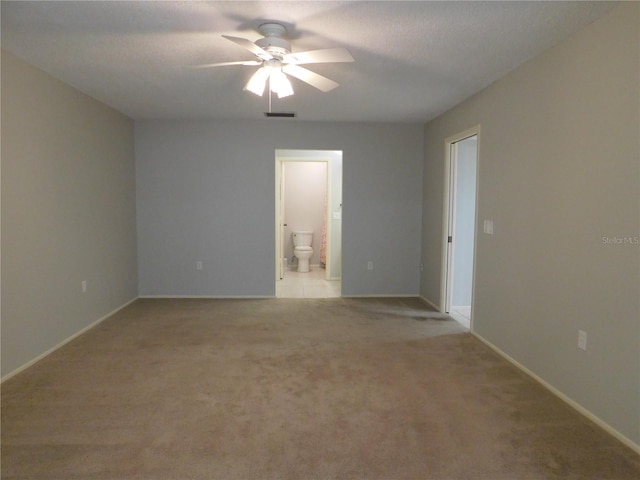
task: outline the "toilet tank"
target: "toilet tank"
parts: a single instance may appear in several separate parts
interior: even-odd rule
[[[312,246],[313,231],[296,231],[292,233],[294,247],[303,246]]]

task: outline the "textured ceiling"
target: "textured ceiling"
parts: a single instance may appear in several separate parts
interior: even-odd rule
[[[2,48],[135,119],[152,118],[222,118],[229,119],[264,118],[268,96],[260,98],[242,89],[256,67],[232,66],[197,71],[185,68],[194,64],[254,59],[250,53],[220,36],[224,34],[256,40],[261,37],[256,28],[266,20],[276,20],[288,26],[293,52],[345,46],[356,59],[355,63],[309,65],[310,69],[341,83],[339,88],[325,94],[294,79],[295,96],[273,100],[274,111],[296,111],[299,120],[426,122],[485,87],[534,56],[551,47],[613,8],[613,2],[387,2],[273,1],[251,2],[167,2],[163,1],[107,2],[13,2],[1,1]]]

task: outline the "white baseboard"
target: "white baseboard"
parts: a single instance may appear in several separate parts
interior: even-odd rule
[[[640,445],[631,440],[587,409],[554,387],[523,365],[496,346],[481,336],[474,332],[469,332],[476,338],[533,379],[570,406],[595,423],[624,444],[636,452],[640,454]]]
[[[426,298],[422,296],[418,297],[428,306],[437,311],[440,312],[440,308],[437,306],[432,302]]]
[[[141,295],[137,298],[144,299],[255,299],[274,298],[275,295],[268,296],[268,295],[261,296],[253,295],[220,295],[222,296],[215,295],[213,296],[209,295]]]
[[[346,295],[342,294],[342,298],[417,298],[417,294],[364,294]]]
[[[0,379],[0,383],[5,381],[23,371],[49,355],[60,348],[86,332],[97,326],[105,320],[134,302],[139,297],[134,297],[134,298],[88,325],[48,350],[9,373]]]

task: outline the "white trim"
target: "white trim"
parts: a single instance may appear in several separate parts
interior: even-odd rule
[[[434,304],[433,302],[422,296],[420,296],[419,299],[429,307],[439,312],[441,311],[439,307]]]
[[[475,332],[469,332],[476,338],[533,379],[570,406],[593,422],[627,446],[636,452],[640,454],[640,445],[631,440],[584,407],[554,387],[523,365],[496,346]]]
[[[418,294],[365,294],[345,295],[343,294],[341,298],[419,298]]]
[[[470,331],[473,331],[474,321],[476,278],[478,234],[479,187],[480,183],[481,137],[481,125],[479,124],[445,139],[445,159],[444,182],[443,213],[443,231],[441,253],[440,301],[441,308],[437,309],[442,313],[446,313],[447,306],[447,293],[452,286],[448,284],[448,276],[449,266],[448,258],[449,246],[448,242],[450,215],[450,207],[451,157],[451,146],[456,143],[473,136],[477,136],[476,157],[476,184],[475,207],[474,246],[472,273],[472,281]]]
[[[320,264],[309,264],[310,269],[312,267],[317,269],[321,269],[326,271],[326,268],[322,268],[322,265]],[[294,272],[297,270],[291,270],[291,267],[297,265],[297,263],[288,263],[288,269],[284,271],[290,271]],[[333,278],[339,279],[341,277],[330,277]]]
[[[280,276],[282,265],[282,253],[284,240],[282,236],[282,226],[284,219],[282,218],[282,200],[280,196],[280,190],[282,187],[282,167],[285,162],[322,162],[326,164],[327,174],[326,183],[327,203],[325,212],[326,220],[326,250],[327,264],[325,265],[326,275],[326,279],[332,278],[331,271],[332,249],[332,229],[331,204],[334,189],[333,180],[334,158],[330,155],[335,152],[339,152],[342,159],[343,150],[285,149],[275,149],[275,244],[276,281],[281,280]],[[288,156],[286,152],[299,152],[299,154]],[[313,154],[319,154],[315,157]],[[342,171],[342,164],[340,168]]]
[[[275,296],[271,295],[140,295],[139,298],[142,299],[254,299],[275,298]]]
[[[275,163],[275,272],[276,282],[280,280],[284,277],[284,266],[282,229],[283,231],[282,206],[283,202],[281,199],[283,188],[283,162],[278,160],[277,152],[276,150]]]
[[[38,362],[81,335],[92,329],[105,320],[131,304],[140,297],[134,297],[134,298],[80,330],[61,342],[6,375],[0,379],[0,384],[12,377],[23,371]]]

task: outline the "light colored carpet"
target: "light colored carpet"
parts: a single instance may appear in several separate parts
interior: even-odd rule
[[[640,479],[640,458],[484,346],[448,317],[429,312],[417,299],[337,299],[191,300],[140,300],[2,385],[2,479],[340,479],[606,479]]]

